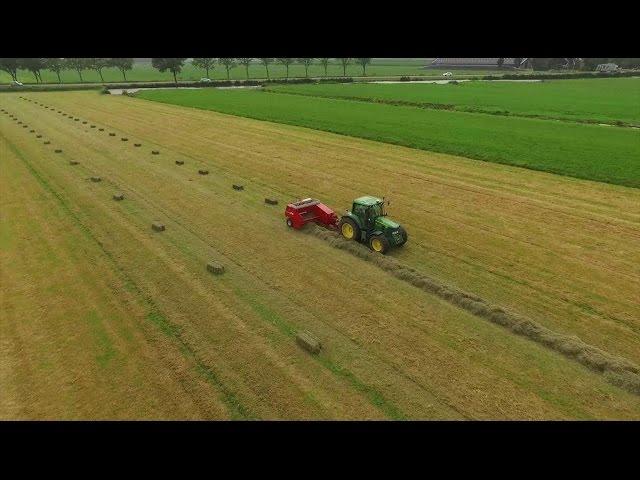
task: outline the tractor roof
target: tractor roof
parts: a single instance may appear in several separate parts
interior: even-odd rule
[[[371,196],[364,196],[354,199],[354,203],[366,206],[369,206],[377,204],[381,202],[382,202],[382,200],[378,198]]]

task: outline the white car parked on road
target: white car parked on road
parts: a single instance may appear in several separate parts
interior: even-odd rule
[[[446,72],[441,75],[447,77],[453,76],[452,72]]]
[[[201,81],[199,82],[206,83],[212,82],[212,80],[208,78],[207,78],[204,77],[199,80]]]

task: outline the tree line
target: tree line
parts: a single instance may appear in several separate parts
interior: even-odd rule
[[[103,70],[109,68],[117,68],[122,74],[124,81],[128,81],[125,74],[133,68],[134,63],[133,58],[0,58],[0,70],[7,72],[11,77],[13,81],[18,81],[18,70],[25,70],[31,72],[38,83],[42,82],[41,71],[48,70],[56,73],[59,83],[62,83],[61,72],[71,70],[77,72],[80,82],[84,82],[83,72],[90,71],[96,71],[104,83]],[[247,79],[249,78],[249,68],[252,63],[259,63],[265,68],[266,76],[270,80],[269,67],[274,64],[279,64],[284,66],[286,70],[286,78],[289,78],[289,67],[296,62],[303,65],[305,69],[305,76],[308,77],[309,67],[315,63],[323,67],[325,76],[332,59],[327,58],[193,58],[192,65],[206,73],[208,79],[210,71],[218,66],[226,71],[227,79],[230,79],[230,71],[237,66],[244,66]],[[177,76],[182,70],[188,58],[152,58],[152,66],[160,72],[170,72],[177,84]],[[346,68],[353,63],[358,64],[366,77],[366,68],[371,62],[372,58],[336,58],[335,60],[342,66],[343,76],[346,76]]]
[[[289,67],[296,62],[303,65],[305,69],[305,77],[308,77],[308,71],[310,66],[317,60],[319,65],[323,66],[325,75],[327,77],[327,71],[331,58],[220,58],[193,58],[192,65],[203,70],[208,78],[210,70],[214,69],[216,64],[225,69],[227,78],[229,81],[231,69],[239,65],[243,66],[245,69],[246,78],[249,79],[249,66],[256,61],[264,66],[267,79],[270,79],[269,66],[273,64],[280,64],[284,66],[286,71],[286,78],[289,78]],[[161,72],[169,71],[174,75],[174,80],[177,84],[177,74],[180,73],[187,58],[152,58],[152,66]],[[366,75],[366,68],[371,62],[372,58],[335,58],[341,64],[343,69],[343,76],[346,76],[346,69],[349,64],[354,63],[359,64],[363,71],[363,75]]]

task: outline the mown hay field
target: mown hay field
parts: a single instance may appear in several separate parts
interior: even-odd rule
[[[342,84],[313,84],[268,86],[270,91],[333,98],[350,98],[370,101],[391,102],[405,102],[418,105],[437,106],[446,106],[459,111],[482,112],[610,123],[621,122],[640,125],[640,77],[633,78],[586,79],[531,82],[489,81],[461,82],[457,84],[403,83],[397,84],[364,83]]]
[[[448,153],[493,162],[517,166],[585,179],[636,187],[640,187],[640,130],[561,121],[420,108],[412,106],[397,106],[369,102],[305,96],[256,90],[220,90],[216,89],[186,90],[167,89],[142,91],[137,94],[140,98],[300,126],[435,152]]]
[[[10,94],[0,95],[0,105],[36,131],[31,133],[0,112],[1,191],[0,209],[0,352],[0,418],[221,418],[552,419],[639,418],[640,397],[609,382],[605,375],[414,286],[311,234],[286,229],[282,211],[287,200],[317,196],[339,211],[364,192],[391,198],[390,213],[407,227],[411,241],[390,258],[566,335],[573,335],[602,350],[639,364],[640,192],[636,189],[590,182],[212,112],[90,92],[26,94],[50,109]],[[314,356],[295,344],[298,331],[307,331],[322,342],[322,351]],[[206,269],[209,262],[223,264],[224,274],[214,275]],[[279,206],[265,205],[264,198],[279,199]],[[167,229],[155,232],[150,226],[158,221]],[[56,112],[60,111],[89,123],[76,122]]]

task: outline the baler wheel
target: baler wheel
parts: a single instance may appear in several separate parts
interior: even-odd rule
[[[286,223],[289,228],[293,228],[293,223],[291,219],[289,218],[287,218]]]

